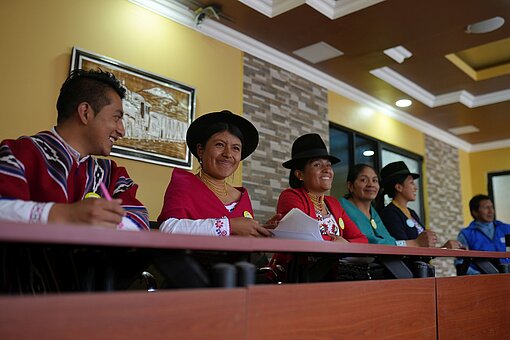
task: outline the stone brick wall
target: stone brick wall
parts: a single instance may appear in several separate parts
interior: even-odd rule
[[[437,233],[440,245],[444,244],[448,239],[456,239],[458,232],[463,226],[463,204],[461,196],[460,168],[459,167],[458,150],[452,146],[426,135],[425,140],[426,153],[425,162],[427,181],[427,186],[429,226]],[[453,258],[446,258],[442,259],[434,259],[433,263],[436,267],[436,276],[450,276],[455,275],[455,269],[453,263]]]
[[[257,150],[243,162],[243,184],[249,191],[253,206],[256,219],[263,222],[275,214],[277,200],[282,190],[288,187],[288,170],[282,167],[282,163],[290,158],[292,142],[302,134],[314,132],[320,134],[328,146],[329,140],[329,125],[327,113],[327,90],[315,84],[253,56],[245,53],[244,58],[243,113],[258,129],[260,136],[260,141]]]

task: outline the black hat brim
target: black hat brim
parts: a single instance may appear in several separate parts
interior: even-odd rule
[[[382,186],[384,186],[388,184],[397,177],[402,176],[412,176],[413,179],[416,179],[420,177],[420,175],[418,174],[409,172],[409,171],[404,170],[402,171],[398,171],[383,179],[381,183]]]
[[[324,158],[328,159],[331,163],[331,164],[335,164],[340,162],[342,161],[338,158],[334,156],[327,154],[325,154],[322,149],[321,152],[310,152],[306,155],[304,155],[301,157],[294,158],[283,163],[282,166],[285,168],[289,169],[293,169],[298,165],[307,160],[311,159],[320,158]]]
[[[206,134],[205,132],[213,125],[217,123],[227,123],[235,126],[240,130],[243,135],[243,139],[241,155],[241,160],[243,160],[251,154],[257,148],[259,140],[259,135],[257,130],[251,122],[244,118],[229,111],[225,110],[220,112],[214,112],[203,115],[194,120],[190,125],[187,131],[186,138],[186,142],[192,154],[198,159],[199,157],[197,153],[197,145],[203,141]]]

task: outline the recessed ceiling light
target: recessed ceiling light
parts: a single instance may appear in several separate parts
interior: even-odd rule
[[[398,107],[408,107],[412,105],[412,101],[408,99],[400,99],[395,102],[395,105]]]
[[[450,132],[456,135],[466,134],[469,133],[479,132],[480,130],[476,127],[472,125],[466,125],[468,126],[464,126],[453,128],[448,129]]]
[[[466,33],[470,33],[479,34],[491,32],[496,30],[500,28],[505,22],[504,18],[498,16],[493,18],[482,21],[472,24],[468,25],[466,28]]]
[[[343,52],[326,43],[322,41],[321,42],[293,51],[293,53],[310,62],[315,64],[323,61],[337,57],[343,55]]]
[[[370,157],[374,155],[376,153],[372,150],[366,150],[364,151],[363,152],[363,156]]]

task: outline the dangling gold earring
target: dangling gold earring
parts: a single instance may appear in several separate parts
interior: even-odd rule
[[[202,163],[203,163],[202,159],[197,160],[199,161],[199,170],[198,175],[201,179],[202,177]]]

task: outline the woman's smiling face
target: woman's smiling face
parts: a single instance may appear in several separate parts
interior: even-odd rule
[[[359,173],[356,179],[352,182],[347,182],[349,192],[352,194],[353,198],[363,201],[371,201],[375,199],[379,191],[380,187],[378,175],[376,173],[371,167],[365,166]]]
[[[303,187],[308,191],[315,194],[323,194],[327,191],[331,189],[334,173],[330,160],[326,158],[318,158],[316,159],[312,159],[307,162],[303,170],[296,170],[295,174],[297,178],[303,181]]]
[[[225,179],[234,173],[238,166],[241,158],[242,144],[239,138],[227,131],[224,131],[213,134],[207,141],[205,147],[199,144],[198,143],[197,150],[199,158],[202,162],[202,170],[214,178],[219,179]]]

